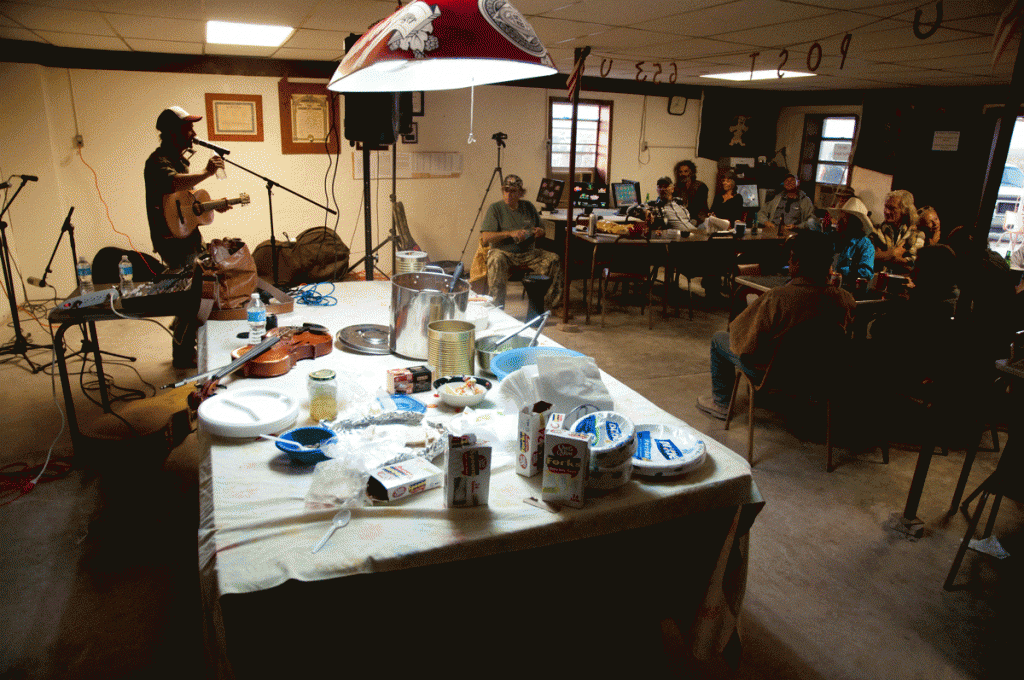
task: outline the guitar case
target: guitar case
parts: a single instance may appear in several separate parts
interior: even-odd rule
[[[290,286],[325,281],[339,281],[344,279],[349,266],[349,248],[333,230],[320,226],[303,231],[294,241],[277,240],[278,281],[283,285]],[[270,240],[266,240],[258,245],[253,254],[259,276],[268,280],[273,280],[273,271]]]

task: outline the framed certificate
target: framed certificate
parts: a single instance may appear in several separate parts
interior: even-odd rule
[[[338,153],[338,138],[339,131],[338,124],[337,100],[324,84],[290,83],[285,78],[278,82],[281,128],[282,154],[321,153]]]
[[[250,95],[206,93],[205,98],[207,129],[207,136],[210,141],[221,141],[228,142],[237,141],[260,142],[264,141],[262,102],[262,95]]]

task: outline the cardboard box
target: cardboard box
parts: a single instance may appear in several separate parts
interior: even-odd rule
[[[477,444],[475,435],[449,436],[449,441],[444,478],[445,494],[445,505],[450,508],[473,507],[487,504],[488,500],[491,460],[491,446]]]
[[[421,458],[413,458],[403,462],[381,467],[371,473],[368,485],[368,493],[375,500],[392,501],[439,487],[442,483],[443,472],[440,468]]]
[[[432,372],[427,366],[421,365],[405,368],[391,369],[387,371],[386,389],[389,394],[406,394],[430,391],[432,387]]]
[[[589,439],[586,435],[574,433],[559,428],[549,427],[545,432],[545,458],[542,485],[542,500],[558,505],[583,508],[585,497],[585,488],[589,464]]]
[[[517,473],[523,476],[531,477],[540,473],[543,467],[544,455],[544,432],[552,404],[540,400],[532,406],[525,406],[519,414],[519,450],[516,469]]]

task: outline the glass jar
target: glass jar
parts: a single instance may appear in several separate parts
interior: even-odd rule
[[[333,420],[337,418],[338,410],[338,389],[335,371],[330,369],[319,369],[308,374],[307,384],[309,399],[309,409],[310,419],[318,422],[322,420]]]

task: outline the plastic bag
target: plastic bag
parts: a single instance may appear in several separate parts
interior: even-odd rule
[[[336,442],[331,442],[322,447],[325,454],[331,458],[316,465],[310,487],[305,499],[307,508],[314,509],[351,507],[359,507],[367,503],[366,490],[370,471],[362,457],[359,453]]]

